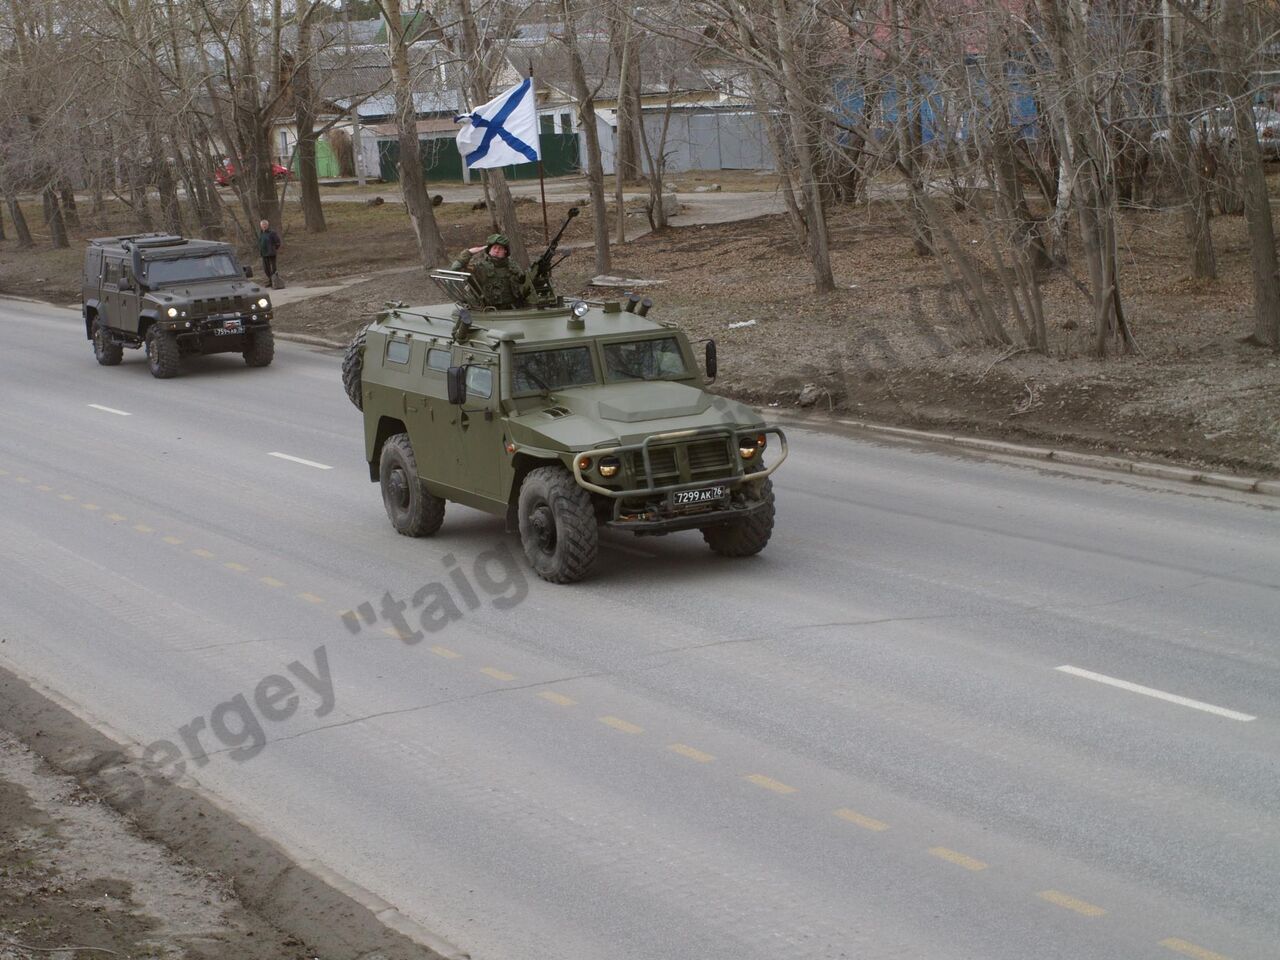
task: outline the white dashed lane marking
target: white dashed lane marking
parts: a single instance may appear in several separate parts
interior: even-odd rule
[[[1068,665],[1056,667],[1057,671],[1172,703],[1241,722],[1248,722],[1257,719],[1255,716],[1232,710],[1101,674]]]
[[[131,416],[132,414],[128,412],[94,403],[87,404],[91,408],[107,413],[120,416]]]
[[[279,452],[269,452],[269,456],[292,462],[322,470],[330,470],[334,468],[324,464]]]

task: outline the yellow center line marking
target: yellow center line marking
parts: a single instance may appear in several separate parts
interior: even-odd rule
[[[227,561],[222,565],[226,568],[238,572],[248,572],[249,568],[239,563]]]
[[[507,682],[516,679],[515,675],[506,672],[493,667],[485,667],[480,669],[480,672],[497,680]]]
[[[640,734],[644,732],[643,728],[615,716],[604,716],[598,718],[601,723],[623,732],[631,734]]]
[[[767,776],[760,774],[752,774],[744,777],[747,781],[764,788],[780,794],[788,794],[796,792],[796,788],[790,786]]]
[[[44,492],[50,492],[54,489],[50,485],[46,484],[40,484],[36,486],[37,490]]]
[[[123,515],[113,512],[114,513],[107,514],[106,518],[115,522],[122,522],[128,519]]]
[[[30,484],[31,480],[23,476],[16,476],[14,481],[20,484]]]
[[[260,578],[260,582],[270,587],[277,588],[285,586],[284,582],[269,576],[264,576]]]
[[[326,602],[324,599],[314,594],[307,592],[302,592],[297,595],[297,597],[306,601],[313,603],[321,604]]]
[[[848,808],[842,808],[835,811],[835,816],[868,830],[879,832],[889,829],[889,824],[884,822],[864,815]]]
[[[984,862],[944,847],[933,847],[928,851],[931,855],[955,864],[971,871],[980,871],[988,868],[988,864]]]
[[[1092,917],[1105,915],[1107,911],[1103,908],[1056,890],[1048,890],[1037,893],[1038,897],[1048,902],[1076,912],[1082,915]]]
[[[65,501],[72,501],[76,499],[72,494],[59,494],[59,498]],[[25,482],[29,483],[31,481],[20,480],[20,482]]]
[[[180,538],[173,536],[167,536],[163,538],[163,542],[172,545],[181,545],[184,541]]]
[[[7,476],[10,472],[2,468],[0,468],[0,476]]]
[[[669,745],[667,749],[673,752],[685,757],[701,763],[707,763],[713,761],[715,757],[688,745],[681,743],[674,743]]]
[[[191,552],[196,556],[207,559],[216,557],[214,553],[202,548],[194,548]]]
[[[569,697],[554,691],[543,691],[538,694],[543,700],[562,706],[571,706],[576,705],[576,701]]]
[[[96,511],[101,508],[96,504],[87,502],[82,504],[83,509],[90,511]]]
[[[142,523],[134,525],[133,529],[138,532],[144,534],[149,534],[154,532],[154,528]]]
[[[445,647],[437,645],[430,648],[430,652],[445,659],[459,659],[462,655],[457,652]]]
[[[383,631],[385,634],[395,639],[402,640],[410,639],[411,634],[405,633],[394,627],[386,627]]]
[[[1177,938],[1168,938],[1160,941],[1161,945],[1173,951],[1198,960],[1229,960],[1222,955],[1208,950],[1193,943]]]

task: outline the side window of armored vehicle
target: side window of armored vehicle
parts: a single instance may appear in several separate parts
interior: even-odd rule
[[[513,384],[515,393],[534,392],[594,383],[597,379],[589,348],[585,346],[518,353],[515,357]]]
[[[437,347],[432,347],[428,349],[426,359],[426,369],[430,371],[446,372],[451,365],[452,359],[452,353],[449,349]]]
[[[386,359],[388,363],[401,364],[407,364],[409,360],[411,351],[411,341],[407,339],[398,339],[393,336],[388,338],[386,349]]]
[[[108,285],[112,287],[117,287],[123,273],[123,261],[111,258],[106,258],[105,267],[102,280],[103,285]]]
[[[492,396],[493,386],[493,368],[479,365],[468,365],[466,373],[466,388],[469,395],[481,398],[488,399]]]

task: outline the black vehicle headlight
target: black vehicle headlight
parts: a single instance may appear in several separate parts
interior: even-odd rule
[[[743,436],[739,438],[739,449],[740,455],[743,459],[748,460],[755,458],[758,453],[766,447],[766,437],[764,433],[752,436]]]
[[[616,457],[605,457],[600,460],[597,470],[600,476],[607,479],[615,477],[619,472],[621,468],[620,460]]]

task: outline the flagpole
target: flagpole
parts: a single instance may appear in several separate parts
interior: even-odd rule
[[[544,243],[549,245],[549,228],[545,189],[544,170],[540,140],[540,120],[537,109],[537,93],[531,59],[529,65],[529,76],[534,107],[535,125],[535,135],[538,139],[538,167],[542,212],[544,223]]]

